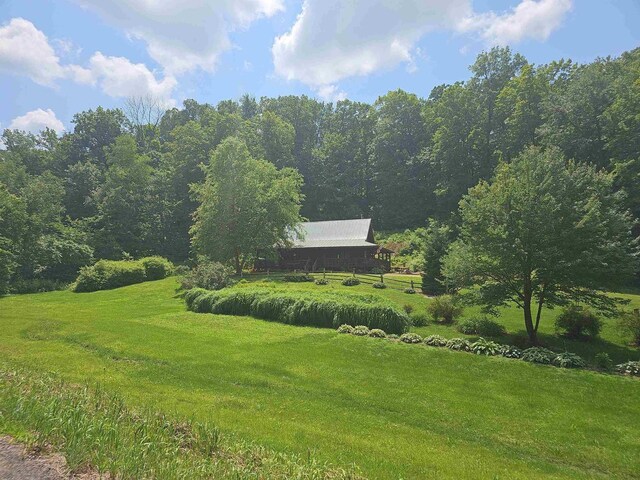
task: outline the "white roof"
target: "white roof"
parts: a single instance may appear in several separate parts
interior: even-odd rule
[[[376,244],[372,242],[373,238],[373,234],[371,230],[371,219],[354,219],[352,220],[322,221],[318,222],[306,222],[301,224],[300,228],[303,238],[299,238],[296,236],[293,240],[293,248],[347,247],[376,247]]]

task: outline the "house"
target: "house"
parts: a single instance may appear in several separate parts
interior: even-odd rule
[[[260,270],[271,269],[309,271],[354,271],[365,272],[390,270],[392,251],[376,244],[370,219],[343,220],[311,222],[301,223],[300,235],[294,235],[291,248],[278,248],[278,258],[274,261],[260,260],[256,266]]]

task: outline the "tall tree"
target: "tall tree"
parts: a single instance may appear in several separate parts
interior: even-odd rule
[[[276,245],[288,243],[291,232],[295,230],[301,220],[300,211],[302,178],[298,172],[291,168],[277,169],[272,163],[252,158],[246,145],[238,138],[227,138],[217,147],[206,170],[207,174],[205,184],[195,189],[200,204],[195,215],[195,223],[192,229],[192,242],[196,252],[212,260],[232,263],[238,275],[253,260],[259,251],[264,254],[274,251]]]
[[[536,343],[543,307],[582,301],[606,312],[612,312],[615,307],[615,299],[602,293],[601,289],[622,284],[634,271],[638,252],[630,234],[631,216],[621,206],[619,196],[612,193],[613,176],[589,165],[566,161],[560,150],[530,147],[508,164],[500,164],[493,183],[481,182],[464,197],[460,205],[462,221],[460,237],[452,246],[444,261],[444,275],[457,286],[473,287],[469,295],[490,310],[512,301],[523,310],[525,328],[531,342]]]

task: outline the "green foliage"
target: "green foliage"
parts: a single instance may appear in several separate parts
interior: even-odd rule
[[[555,355],[552,361],[553,365],[563,368],[583,368],[587,366],[582,357],[574,353],[570,352],[565,352]]]
[[[631,238],[631,219],[612,189],[613,176],[588,165],[567,160],[555,147],[544,150],[531,146],[510,162],[499,165],[492,183],[482,182],[468,192],[460,204],[462,223],[459,240],[453,243],[444,261],[444,275],[457,286],[470,287],[469,296],[489,311],[513,301],[523,309],[525,326],[531,342],[535,343],[542,307],[580,302],[612,314],[616,307],[616,299],[602,293],[601,288],[629,278],[636,268],[635,253],[637,249]],[[537,312],[532,312],[532,305],[537,306]]]
[[[430,219],[428,227],[425,232],[425,237],[423,253],[423,259],[424,271],[422,275],[422,292],[428,295],[439,295],[445,293],[446,290],[445,281],[442,274],[442,259],[446,253],[446,251],[453,238],[453,234],[451,228],[441,223],[434,219]]]
[[[613,369],[613,362],[609,355],[605,352],[601,352],[596,354],[594,359],[595,361],[595,366],[599,369],[608,372]]]
[[[379,329],[371,329],[369,333],[369,336],[375,338],[386,338],[387,335],[386,334],[383,330]]]
[[[621,317],[620,322],[620,327],[623,333],[630,336],[633,344],[640,347],[640,310],[636,309],[629,312],[624,312]]]
[[[447,345],[448,340],[445,338],[439,335],[430,335],[430,336],[424,338],[424,343],[430,346],[439,347],[443,347]]]
[[[416,292],[416,290],[412,288],[405,288],[403,291],[404,293],[409,294],[415,294]]]
[[[370,329],[366,326],[362,325],[358,325],[353,328],[352,334],[358,336],[369,336],[370,332]]]
[[[372,287],[376,289],[386,289],[387,287],[387,285],[381,282],[376,282],[372,284]]]
[[[413,305],[409,304],[405,304],[403,305],[403,309],[407,314],[411,314],[412,313],[414,309]]]
[[[292,274],[287,274],[283,276],[283,280],[286,282],[314,282],[314,277],[308,274],[302,273],[290,273]]]
[[[556,354],[548,349],[541,347],[530,347],[522,352],[522,360],[533,363],[544,364],[551,364],[555,358]]]
[[[427,314],[423,312],[416,312],[409,315],[413,326],[418,327],[422,327],[428,325],[429,321],[429,318]]]
[[[459,317],[465,309],[457,304],[455,297],[448,295],[442,295],[434,298],[427,306],[427,311],[434,321],[443,324],[452,324],[458,316]]]
[[[329,280],[325,278],[319,278],[314,281],[315,284],[321,286],[327,285],[329,284]]]
[[[200,288],[210,290],[219,290],[234,284],[232,277],[233,270],[229,267],[217,262],[210,262],[203,258],[200,258],[198,264],[184,275],[181,279],[181,286],[183,290],[189,290],[195,288]]]
[[[205,312],[232,315],[250,315],[258,318],[292,324],[334,328],[342,324],[357,325],[364,325],[370,328],[378,328],[390,333],[403,333],[409,328],[410,320],[407,315],[390,304],[376,298],[355,294],[284,290],[250,286],[212,291],[197,288],[186,292],[184,298],[188,309],[200,313]]]
[[[146,280],[157,280],[165,278],[172,275],[174,271],[174,265],[168,260],[162,257],[156,256],[148,257],[140,259],[140,261],[144,267]]]
[[[411,344],[417,344],[422,342],[422,337],[419,335],[415,333],[404,333],[399,338],[401,342]]]
[[[359,279],[356,277],[349,277],[342,280],[341,284],[344,286],[356,286],[360,284],[361,283]]]
[[[462,321],[457,327],[459,332],[469,335],[476,335],[492,337],[498,337],[506,334],[506,330],[504,326],[486,317],[475,317]]]
[[[395,252],[392,256],[391,261],[391,265],[393,269],[408,270],[414,272],[423,271],[423,254],[426,230],[423,228],[418,228],[414,230],[408,229],[402,232],[391,234],[387,236],[383,234],[378,234],[376,238],[379,244]]]
[[[346,324],[342,324],[337,328],[338,333],[347,334],[352,334],[354,329],[354,327],[350,325]]]
[[[572,304],[563,308],[560,315],[556,317],[555,326],[557,332],[561,332],[566,336],[573,339],[590,338],[594,338],[598,336],[602,327],[599,318],[589,309],[576,304]]]
[[[500,350],[500,355],[507,358],[518,359],[522,357],[522,351],[518,348],[514,346],[510,345],[501,345]]]
[[[629,361],[622,364],[616,365],[615,370],[619,373],[626,375],[635,376],[640,376],[640,361]]]
[[[485,339],[481,337],[470,345],[470,351],[475,354],[480,355],[490,356],[501,355],[501,347],[498,343],[491,341]]]
[[[458,338],[452,338],[447,341],[446,347],[452,350],[461,351],[470,351],[472,345],[466,339]]]

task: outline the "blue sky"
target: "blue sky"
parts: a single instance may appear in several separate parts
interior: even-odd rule
[[[208,0],[4,0],[0,14],[0,127],[36,130],[46,125],[61,131],[70,128],[73,113],[98,106],[120,107],[127,96],[151,95],[168,105],[180,105],[185,98],[212,103],[250,93],[257,97],[291,94],[305,94],[332,101],[345,98],[370,102],[390,90],[401,88],[425,97],[434,85],[468,79],[468,67],[479,52],[494,45],[508,45],[536,64],[566,57],[584,63],[600,56],[616,56],[640,45],[640,0],[348,0]]]

